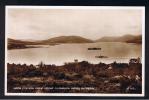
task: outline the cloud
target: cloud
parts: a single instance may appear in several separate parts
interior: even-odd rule
[[[141,34],[142,28],[141,30],[142,22],[142,10],[138,9],[135,10],[133,9],[128,10],[128,9],[98,9],[20,9],[22,8],[16,9],[10,9],[12,8],[8,9],[8,23],[7,27],[8,31],[8,37],[12,38],[21,39],[49,39],[47,38],[63,35],[77,35],[92,39],[96,39],[105,36],[118,36],[126,34],[132,34],[136,35],[137,34]]]

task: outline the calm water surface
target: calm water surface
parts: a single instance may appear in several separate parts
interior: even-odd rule
[[[75,60],[73,59],[78,59],[80,61],[84,61],[82,60],[88,61],[91,63],[97,63],[101,62],[108,63],[112,63],[113,61],[122,62],[128,62],[130,58],[137,57],[141,57],[142,52],[141,45],[139,44],[121,43],[117,42],[102,42],[98,43],[93,43],[75,44],[62,44],[53,46],[47,45],[40,46],[39,48],[35,48],[19,49],[8,50],[7,55],[7,61],[10,63],[18,63],[25,64],[23,63],[30,64],[40,64],[38,63],[42,61],[46,64],[52,64],[61,65],[65,63],[66,62],[72,62]],[[98,47],[102,49],[100,50],[89,50],[87,49],[92,47]],[[100,56],[98,55],[108,56],[108,58],[95,58],[95,56]]]

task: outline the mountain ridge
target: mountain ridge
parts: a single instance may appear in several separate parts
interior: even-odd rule
[[[95,42],[121,42],[134,43],[142,43],[142,35],[138,35],[134,36],[136,35],[131,35],[127,34],[127,35],[116,37],[112,36],[114,37],[111,36],[103,37],[99,39],[95,40]]]
[[[92,43],[93,41],[94,40],[87,39],[80,36],[57,36],[59,37],[54,37],[49,39],[40,41],[42,43]]]
[[[130,35],[126,35],[122,36],[116,37],[109,36],[103,37],[96,40],[93,40],[89,39],[79,36],[61,36],[50,38],[45,40],[29,41],[20,40],[8,38],[8,44],[18,44],[31,45],[46,44],[66,43],[88,43],[103,42],[119,42],[134,43],[142,43],[142,35],[136,35],[138,36]]]

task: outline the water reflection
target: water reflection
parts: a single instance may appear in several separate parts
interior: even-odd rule
[[[42,61],[47,64],[52,64],[61,65],[65,63],[66,62],[72,62],[75,60],[73,59],[78,59],[80,61],[84,61],[82,60],[88,61],[92,63],[100,63],[98,62],[110,63],[114,61],[121,62],[128,62],[130,58],[137,57],[141,57],[141,51],[142,53],[141,46],[142,45],[136,44],[125,43],[115,42],[101,42],[99,43],[94,43],[76,44],[62,44],[53,46],[47,45],[43,45],[45,46],[40,45],[40,48],[36,48],[20,49],[8,50],[7,59],[8,62],[11,63],[20,63],[33,64],[37,64],[41,61]],[[91,47],[98,47],[102,49],[100,50],[89,50],[87,49]],[[107,57],[109,58],[96,58],[94,57],[99,55],[109,56]]]

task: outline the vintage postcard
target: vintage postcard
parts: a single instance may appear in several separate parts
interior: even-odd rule
[[[5,22],[6,20],[5,54],[5,95],[12,96],[83,96],[144,96],[144,90],[145,86],[144,82],[145,66],[144,67],[145,59],[145,32],[145,7],[134,7],[90,6],[6,6],[6,15]]]

